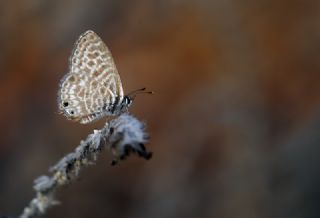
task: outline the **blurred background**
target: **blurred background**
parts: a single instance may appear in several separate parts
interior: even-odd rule
[[[62,204],[49,210],[45,217],[100,217],[139,218],[146,217],[161,218],[165,217],[274,218],[320,218],[320,133],[320,3],[316,0],[303,1],[249,0],[240,1],[230,0],[221,1],[213,0],[186,1],[126,0],[46,0],[2,0],[0,4],[0,174],[0,215],[18,216],[34,195],[32,185],[35,178],[43,174],[64,155],[74,149],[88,134],[104,125],[105,119],[85,126],[66,120],[64,116],[57,114],[56,99],[59,81],[68,70],[68,59],[74,44],[80,34],[89,29],[94,30],[106,43],[112,52],[126,92],[143,87],[154,90],[156,95],[139,95],[129,111],[147,123],[151,139],[147,147],[155,153],[150,162],[133,156],[114,168],[109,165],[111,158],[107,151],[100,155],[97,165],[88,168],[81,172],[80,180],[60,190],[56,197]]]

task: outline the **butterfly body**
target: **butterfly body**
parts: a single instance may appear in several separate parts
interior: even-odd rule
[[[91,122],[105,116],[114,116],[125,112],[133,100],[129,96],[124,95],[120,77],[111,54],[109,50],[99,36],[92,31],[89,30],[80,36],[76,43],[69,61],[69,72],[65,75],[61,81],[58,96],[58,106],[60,111],[69,119],[77,121],[83,124]]]

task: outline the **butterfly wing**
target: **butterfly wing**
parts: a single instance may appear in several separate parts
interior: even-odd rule
[[[70,63],[69,73],[62,79],[58,101],[60,110],[63,111],[66,116],[71,119],[80,121],[80,123],[88,123],[105,115],[113,115],[110,109],[123,100],[123,91],[120,77],[111,54],[109,50],[99,36],[92,31],[87,31],[78,38],[69,61]]]

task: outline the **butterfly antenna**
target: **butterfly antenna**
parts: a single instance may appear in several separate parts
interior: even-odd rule
[[[138,89],[131,92],[126,95],[129,96],[133,98],[138,94],[154,94],[154,92],[150,91],[144,91],[147,89],[145,87]]]
[[[144,87],[136,90],[134,90],[127,94],[129,96],[134,94],[138,92],[144,91],[146,88]]]

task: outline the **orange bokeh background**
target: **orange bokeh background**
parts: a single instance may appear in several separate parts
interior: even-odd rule
[[[104,125],[105,119],[89,125],[70,122],[57,113],[56,97],[59,82],[68,69],[68,59],[74,44],[79,35],[89,29],[94,30],[106,43],[113,54],[126,92],[143,87],[153,90],[156,94],[138,96],[130,109],[131,113],[147,123],[151,139],[147,147],[155,153],[150,161],[132,157],[115,167],[109,166],[110,156],[106,151],[100,156],[97,164],[81,172],[80,180],[60,190],[56,195],[62,204],[49,210],[46,217],[221,217],[226,218],[285,217],[320,217],[319,196],[320,173],[317,169],[320,163],[320,70],[320,7],[318,1],[277,1],[273,0],[245,1],[158,1],[154,0],[118,1],[85,0],[81,1],[39,1],[5,0],[0,3],[0,173],[0,215],[17,216],[33,197],[32,183],[35,178],[43,174],[65,154],[73,150],[88,134]]]

